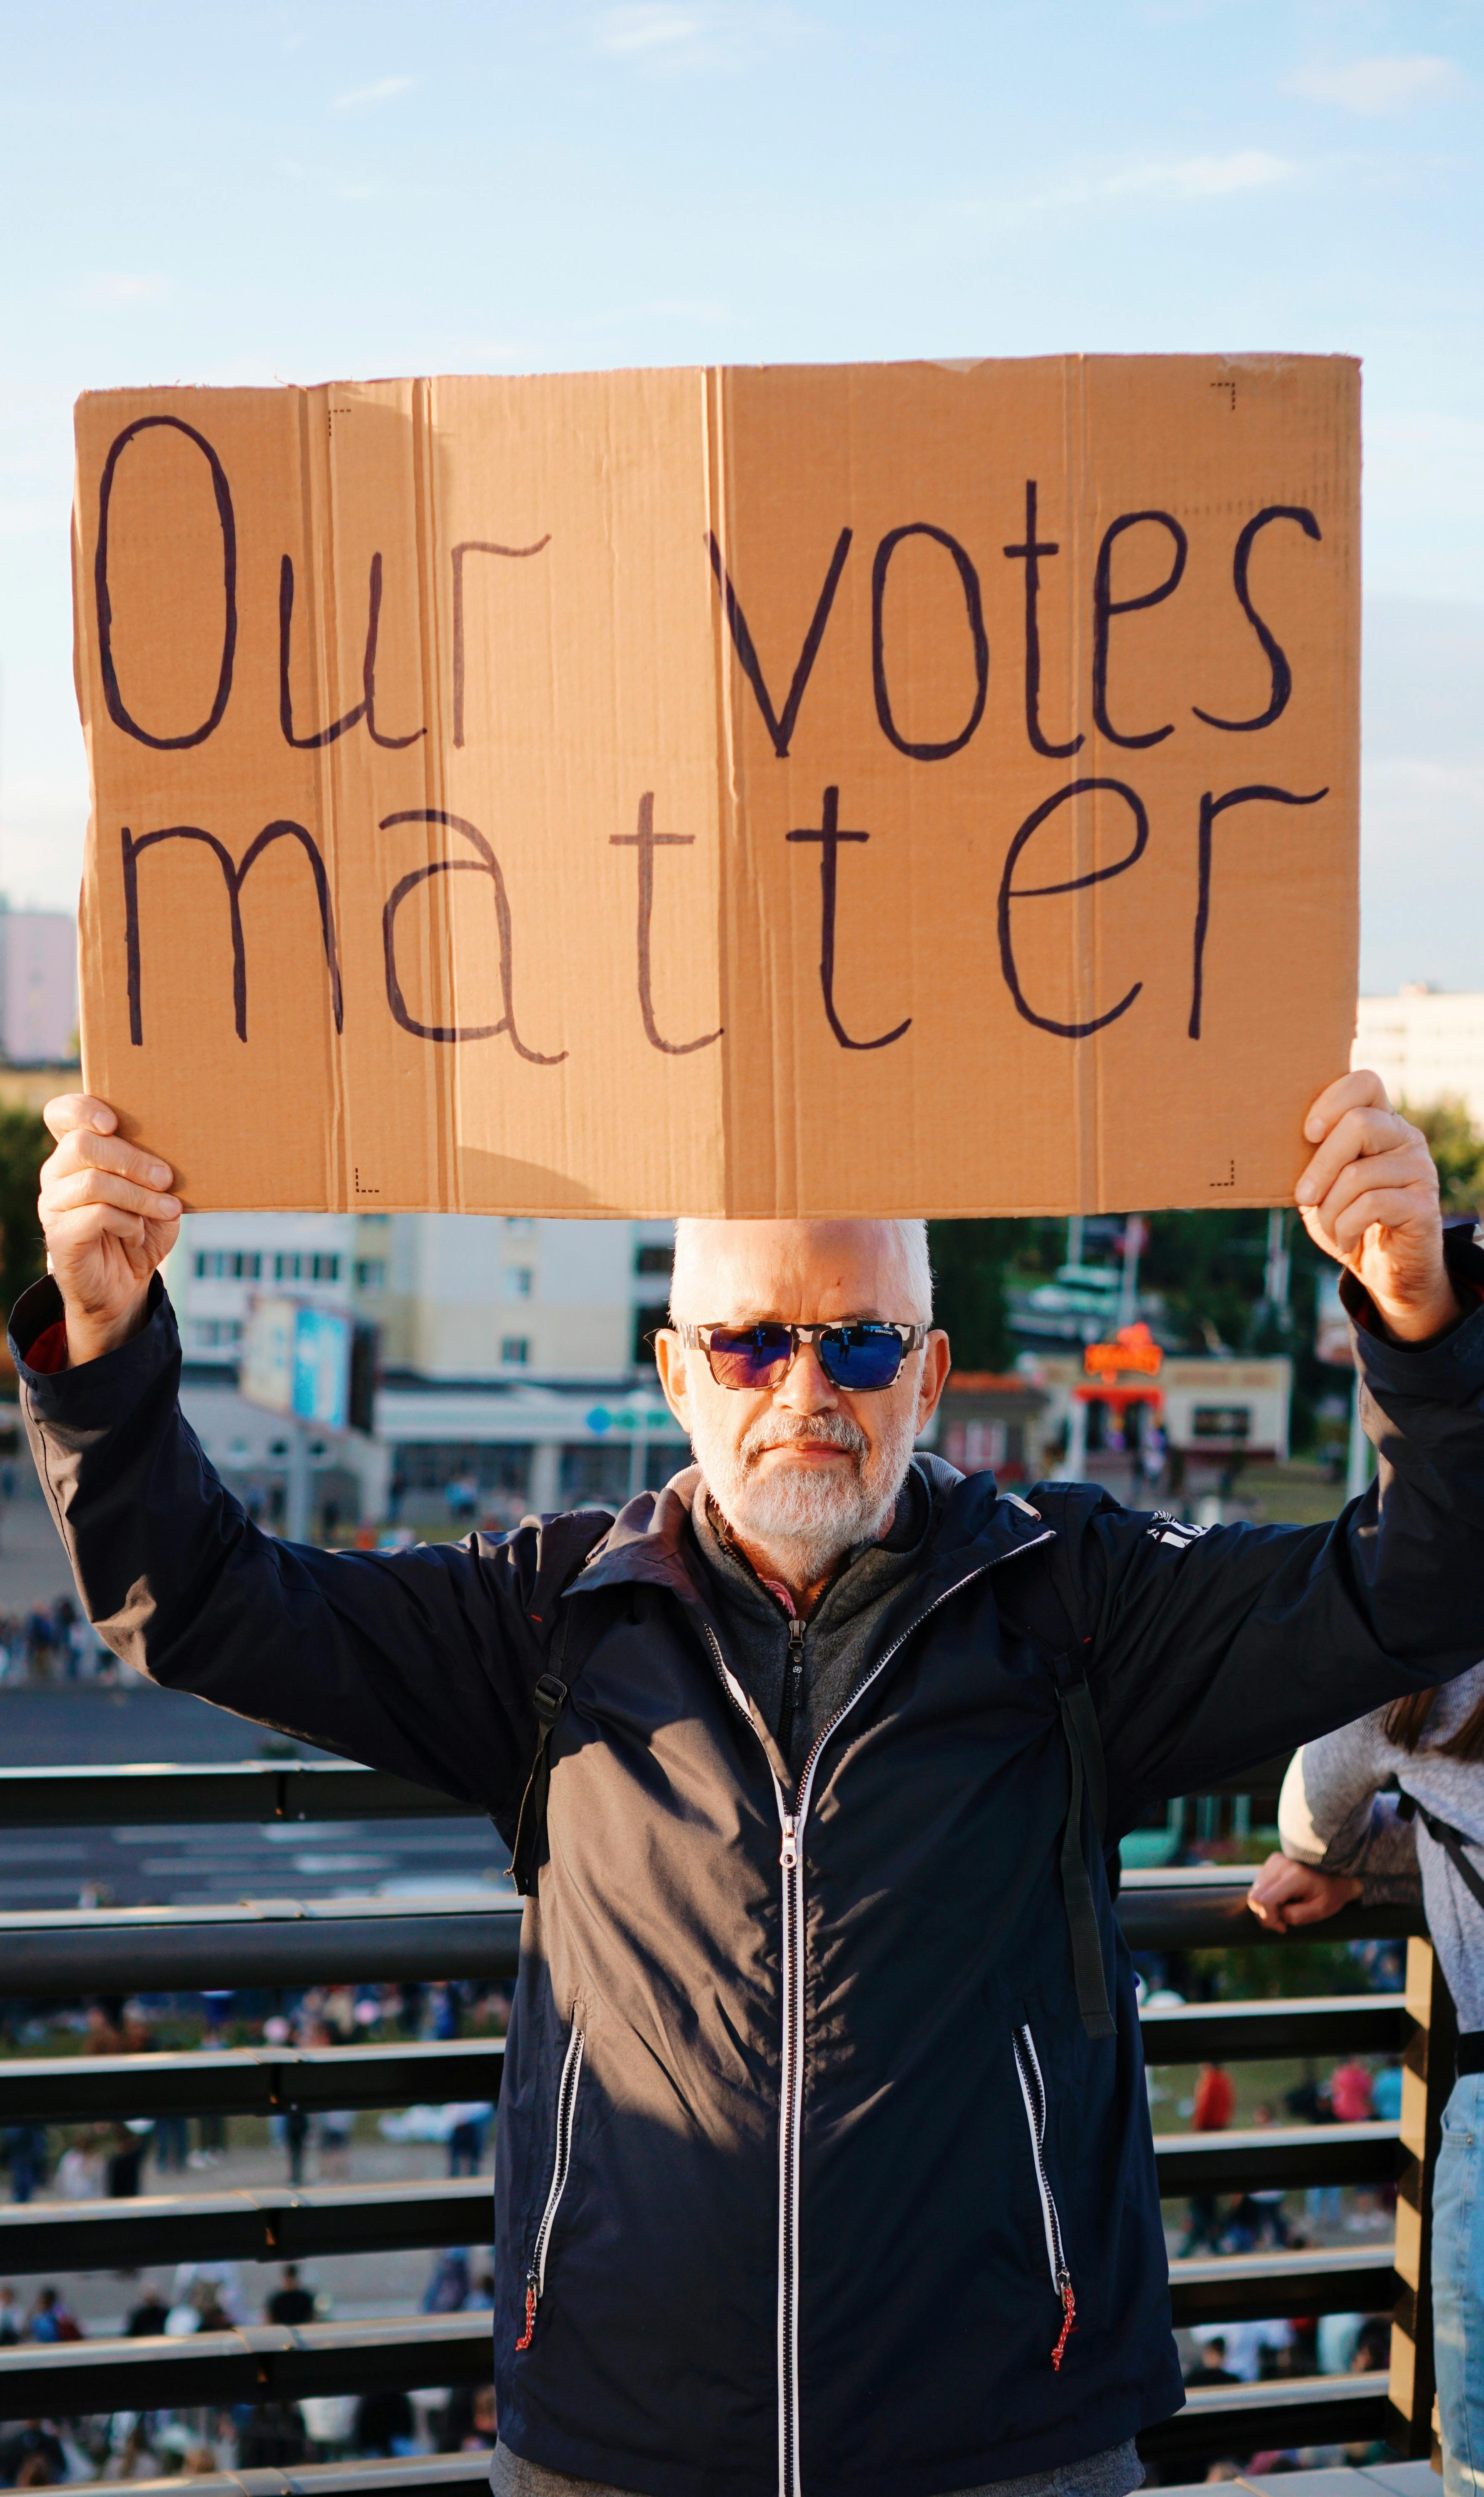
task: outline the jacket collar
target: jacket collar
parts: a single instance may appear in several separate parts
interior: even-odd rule
[[[1049,1532],[1039,1514],[1021,1500],[1000,1494],[992,1474],[985,1472],[965,1477],[939,1458],[920,1451],[914,1459],[938,1500],[937,1514],[911,1593],[933,1595],[956,1574],[961,1575],[992,1566]],[[664,1585],[692,1605],[703,1599],[687,1562],[687,1525],[700,1470],[693,1465],[677,1473],[660,1491],[643,1493],[627,1503],[568,1592],[582,1594],[629,1582]]]

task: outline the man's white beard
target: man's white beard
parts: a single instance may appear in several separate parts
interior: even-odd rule
[[[693,1418],[692,1446],[709,1489],[726,1522],[742,1540],[786,1558],[792,1583],[808,1586],[822,1579],[851,1547],[877,1540],[890,1522],[909,1467],[916,1434],[911,1405],[894,1414],[872,1447],[857,1425],[839,1410],[807,1415],[767,1411],[735,1442],[698,1415]],[[824,1441],[851,1450],[851,1466],[760,1466],[764,1451],[795,1440]]]

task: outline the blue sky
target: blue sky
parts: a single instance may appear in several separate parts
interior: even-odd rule
[[[1484,5],[1373,0],[779,0],[354,1],[0,1],[0,884],[15,900],[72,906],[87,801],[70,673],[70,403],[79,389],[166,381],[230,383],[452,370],[1114,350],[1343,350],[1365,358],[1367,553],[1363,986],[1484,987]]]

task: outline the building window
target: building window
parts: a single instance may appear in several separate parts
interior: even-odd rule
[[[355,1264],[355,1282],[358,1289],[369,1293],[380,1293],[386,1289],[387,1270],[385,1259],[360,1259]]]
[[[237,1319],[197,1319],[193,1324],[193,1337],[197,1348],[203,1350],[236,1349],[239,1345],[243,1332],[242,1323]]]
[[[529,1299],[533,1294],[534,1275],[532,1268],[521,1266],[506,1267],[505,1274],[506,1297],[516,1300]]]
[[[501,1349],[501,1362],[508,1366],[527,1366],[529,1362],[529,1339],[522,1337],[508,1336],[502,1339]]]
[[[262,1271],[262,1258],[260,1252],[241,1250],[218,1249],[204,1249],[196,1251],[195,1272],[198,1280],[258,1280]]]
[[[673,1252],[670,1244],[647,1244],[639,1246],[635,1261],[635,1272],[642,1276],[671,1275],[673,1260]]]
[[[274,1258],[274,1277],[279,1281],[305,1281],[336,1283],[339,1280],[341,1262],[338,1252],[278,1251]]]

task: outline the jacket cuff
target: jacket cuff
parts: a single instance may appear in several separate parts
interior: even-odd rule
[[[143,1389],[181,1357],[174,1313],[158,1273],[150,1279],[145,1326],[127,1343],[79,1367],[56,1370],[34,1368],[27,1357],[54,1326],[63,1322],[63,1299],[49,1275],[28,1288],[12,1308],[9,1342],[26,1405],[39,1420],[95,1427],[111,1422],[132,1406]]]
[[[1463,1309],[1459,1319],[1441,1334],[1417,1344],[1396,1342],[1385,1333],[1370,1296],[1347,1270],[1342,1274],[1340,1295],[1354,1324],[1357,1364],[1367,1384],[1433,1397],[1444,1403],[1470,1401],[1484,1391],[1484,1248],[1480,1245],[1480,1227],[1468,1218],[1444,1226],[1443,1243],[1446,1268]]]

